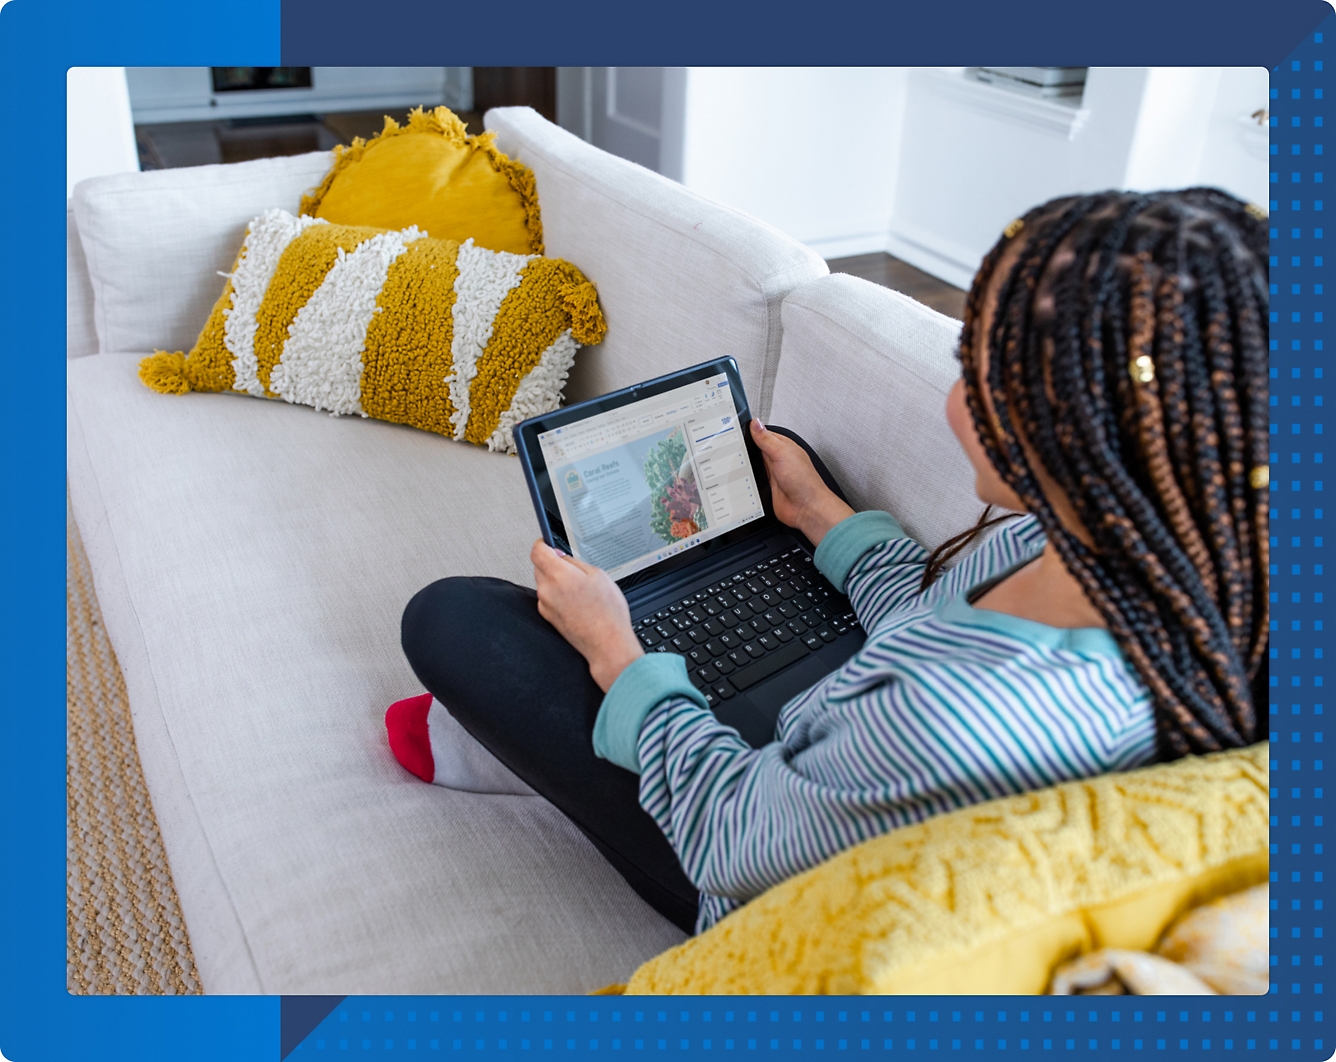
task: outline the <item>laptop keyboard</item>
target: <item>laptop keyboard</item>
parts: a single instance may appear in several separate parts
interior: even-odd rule
[[[815,570],[811,557],[796,548],[751,566],[633,623],[633,627],[646,651],[675,652],[685,657],[691,681],[705,696],[711,707],[758,683],[858,626],[848,598],[832,590],[829,583]]]

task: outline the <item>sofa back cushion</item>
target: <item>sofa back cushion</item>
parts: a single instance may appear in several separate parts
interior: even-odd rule
[[[769,420],[800,433],[824,459],[857,509],[888,510],[912,537],[930,548],[974,523],[983,507],[974,492],[974,472],[944,418],[945,397],[960,372],[955,355],[960,323],[901,294],[851,276],[836,274],[811,282],[786,297],[782,307],[783,346]]]
[[[487,112],[485,125],[496,132],[498,148],[533,169],[542,211],[546,254],[571,261],[597,286],[609,333],[599,348],[583,351],[571,376],[567,400],[590,397],[725,354],[735,357],[753,410],[767,415],[780,355],[780,303],[793,288],[828,273],[821,256],[765,223],[689,192],[676,182],[589,145],[526,108],[501,108]]]
[[[73,206],[93,295],[94,321],[100,351],[189,350],[208,317],[219,290],[219,274],[230,270],[251,218],[276,206],[295,212],[303,194],[322,180],[332,164],[330,152],[314,153],[240,163],[121,174],[88,179],[74,187]]]

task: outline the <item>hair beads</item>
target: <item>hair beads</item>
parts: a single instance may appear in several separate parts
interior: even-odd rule
[[[987,255],[969,296],[960,346],[966,394],[976,430],[995,468],[1036,517],[1146,685],[1154,699],[1162,756],[1174,757],[1249,744],[1259,737],[1253,693],[1264,685],[1267,638],[1267,301],[1264,223],[1238,201],[1218,190],[1196,189],[1170,193],[1110,193],[1056,200],[1027,213]],[[998,303],[986,342],[986,381],[977,354],[982,303],[1004,249],[1014,238],[1020,247],[1014,264],[998,282]],[[1040,465],[1069,498],[1090,542],[1060,522],[1035,473]],[[981,398],[985,385],[997,413],[990,417]]]

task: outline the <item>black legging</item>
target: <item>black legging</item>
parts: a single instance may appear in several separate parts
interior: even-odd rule
[[[586,661],[538,612],[536,592],[502,580],[478,576],[441,579],[418,592],[405,609],[401,629],[403,650],[417,677],[441,704],[501,762],[567,816],[648,904],[688,933],[694,930],[699,896],[656,823],[638,804],[638,776],[594,755],[591,732],[604,695],[591,678]],[[843,492],[815,453],[799,437],[781,428],[772,429],[803,444],[826,484],[843,499]]]

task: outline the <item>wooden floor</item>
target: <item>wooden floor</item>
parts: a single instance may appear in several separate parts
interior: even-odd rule
[[[384,118],[382,110],[319,115],[312,114],[254,120],[224,120],[208,122],[162,123],[135,127],[142,170],[148,170],[244,161],[252,159],[332,149],[336,144],[349,144],[354,137],[371,138],[383,128]],[[942,313],[959,319],[963,317],[965,292],[884,252],[828,260],[830,272],[850,274],[904,293]],[[482,132],[481,112],[460,112],[470,133]]]
[[[850,274],[906,294],[943,314],[963,320],[966,292],[886,253],[872,253],[827,261],[830,272]]]

